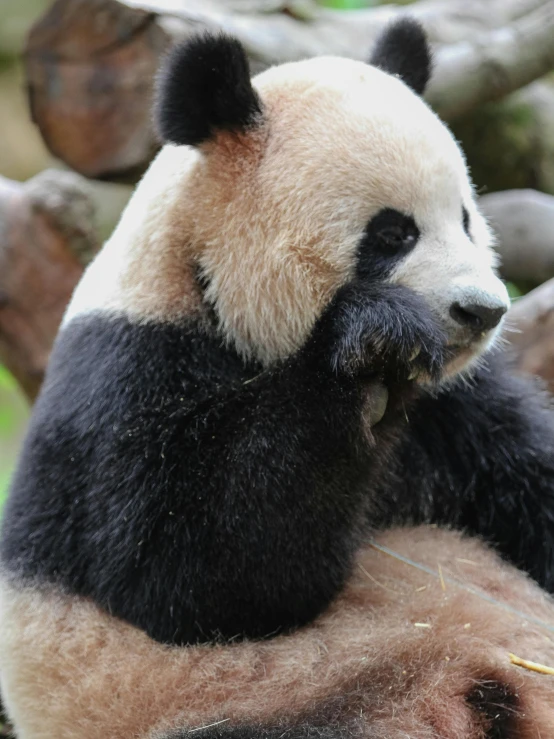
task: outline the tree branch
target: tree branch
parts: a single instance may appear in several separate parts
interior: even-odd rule
[[[550,280],[514,303],[508,315],[507,328],[507,335],[513,347],[518,366],[523,371],[537,375],[545,380],[550,391],[554,394],[554,280]]]
[[[429,103],[447,120],[451,120],[470,111],[484,102],[499,99],[539,78],[554,68],[554,2],[551,0],[538,9],[507,26],[478,35],[461,43],[440,49],[436,56],[437,74],[431,83],[428,96]]]
[[[437,48],[437,67],[428,98],[445,118],[459,115],[487,100],[495,99],[554,69],[554,0],[488,0],[423,0],[407,8],[387,6],[345,13],[302,5],[304,21],[282,12],[238,13],[221,0],[188,0],[186,4],[170,0],[126,0],[58,0],[31,31],[25,55],[33,117],[51,151],[78,171],[90,177],[134,179],[146,166],[156,146],[150,123],[152,79],[162,53],[172,43],[204,28],[222,28],[240,39],[250,55],[254,72],[267,65],[323,54],[334,54],[366,60],[373,40],[387,22],[406,12],[421,20]],[[267,8],[267,1],[259,0],[253,6]],[[298,3],[289,2],[286,7],[294,10]],[[234,0],[234,9],[242,4]]]
[[[98,247],[93,225],[93,208],[82,179],[73,173],[54,171],[46,171],[23,185],[0,177],[0,359],[12,372],[29,398],[34,398],[41,384],[49,353],[66,305],[86,263]]]

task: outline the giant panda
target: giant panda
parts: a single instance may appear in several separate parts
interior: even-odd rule
[[[3,519],[0,654],[2,692],[19,737],[171,737],[201,731],[217,737],[297,736],[530,737],[553,726],[551,683],[511,668],[505,659],[511,639],[536,661],[551,659],[552,604],[540,589],[474,541],[429,527],[392,529],[368,544],[370,530],[395,523],[449,523],[494,540],[501,552],[547,587],[552,587],[553,419],[534,387],[512,376],[500,355],[486,360],[509,304],[505,288],[496,274],[491,235],[476,205],[464,160],[454,138],[420,98],[430,74],[430,53],[419,25],[404,19],[381,36],[369,64],[325,57],[272,68],[250,81],[245,53],[233,38],[205,34],[174,50],[161,77],[157,119],[165,145],[138,187],[114,233],[83,277],[68,308],[34,414]],[[451,590],[421,581],[437,564],[455,574]]]

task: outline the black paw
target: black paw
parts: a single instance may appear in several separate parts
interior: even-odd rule
[[[377,376],[389,382],[402,382],[410,380],[422,382],[431,382],[440,379],[445,359],[446,335],[422,298],[414,292],[401,286],[372,284],[353,282],[339,291],[316,327],[313,338],[321,345],[327,344],[327,360],[335,372],[355,377]]]

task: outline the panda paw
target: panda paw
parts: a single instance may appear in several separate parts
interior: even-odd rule
[[[352,377],[378,376],[386,382],[418,381],[424,383],[437,381],[441,375],[445,360],[446,335],[422,298],[414,292],[401,286],[391,285],[380,285],[355,282],[347,285],[340,290],[322,318],[319,328],[329,342],[331,367],[335,372]]]

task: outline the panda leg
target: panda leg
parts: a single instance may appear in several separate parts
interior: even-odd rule
[[[469,380],[461,381],[436,397],[424,396],[409,414],[409,422],[392,469],[388,470],[381,486],[380,497],[385,501],[380,520],[381,525],[394,521],[433,522],[453,526],[481,536],[495,545],[502,555],[531,574],[544,587],[554,593],[554,414],[548,399],[532,378],[517,375],[510,369],[507,357],[500,352],[487,358],[487,362]]]

